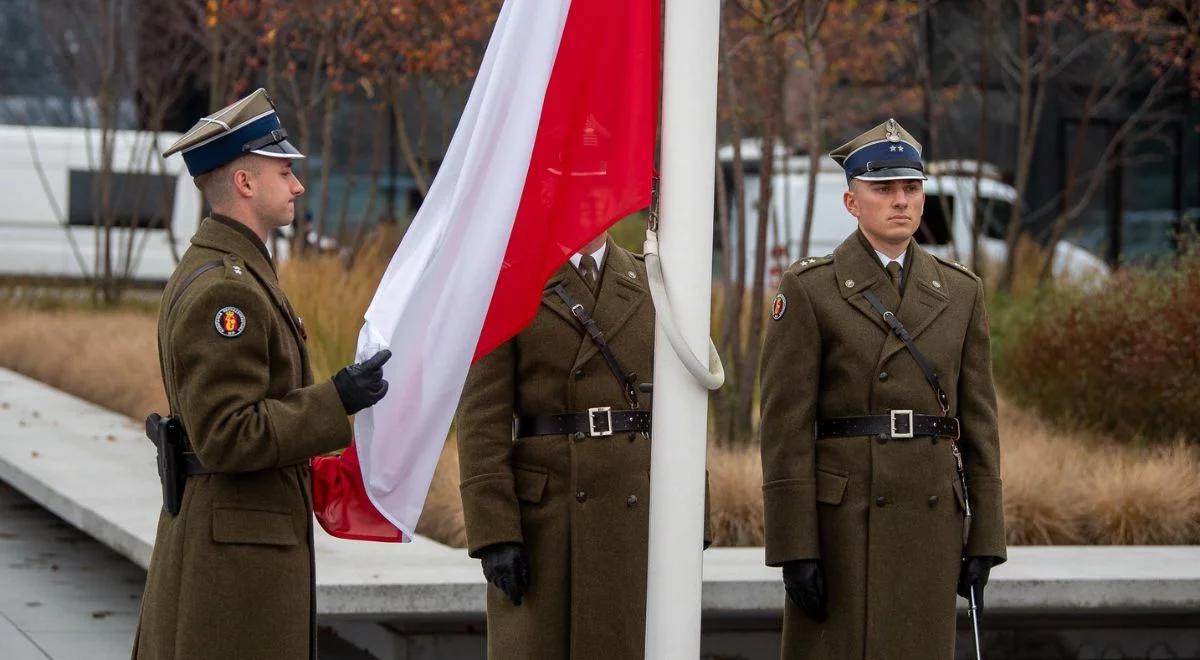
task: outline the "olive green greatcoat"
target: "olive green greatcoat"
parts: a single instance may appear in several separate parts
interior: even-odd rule
[[[963,554],[1005,557],[998,437],[987,320],[981,280],[957,264],[939,260],[914,243],[908,253],[903,300],[863,237],[855,232],[828,257],[798,261],[783,276],[779,291],[787,301],[781,318],[768,322],[762,366],[762,409],[761,436],[767,565],[778,566],[789,560],[820,558],[826,574],[829,619],[817,625],[785,597],[783,658],[811,660],[952,660],[954,652],[956,582]],[[925,438],[883,441],[870,437],[813,439],[814,420],[911,409],[918,414],[941,415],[941,407],[915,360],[862,295],[871,289],[908,329],[937,373],[950,401],[950,414],[959,418],[974,519],[968,545],[964,549],[961,493],[949,440]]]
[[[490,659],[641,659],[643,654],[650,456],[650,442],[639,433],[577,439],[559,435],[513,439],[513,415],[543,415],[579,412],[595,407],[629,408],[618,382],[594,344],[553,289],[559,283],[592,314],[625,371],[636,373],[640,383],[652,380],[654,316],[643,259],[609,242],[596,300],[570,262],[563,266],[546,284],[539,310],[529,327],[479,361],[472,367],[459,409],[457,427],[463,501],[469,552],[474,556],[485,546],[503,542],[524,542],[531,562],[531,585],[522,606],[513,606],[499,590],[488,585],[488,653]],[[640,408],[650,410],[650,395],[640,394]]]
[[[220,658],[294,659],[316,657],[312,512],[308,458],[348,445],[352,430],[332,381],[313,384],[302,329],[279,285],[272,264],[254,233],[232,220],[205,218],[166,287],[159,322],[160,361],[171,412],[181,417],[199,461],[217,473],[189,478],[179,515],[161,513],[132,657],[144,660],[180,660]],[[218,312],[229,305],[244,313],[244,330],[236,337],[221,336],[214,327]],[[166,309],[182,279],[214,259],[223,265],[202,275],[185,289],[168,316]]]

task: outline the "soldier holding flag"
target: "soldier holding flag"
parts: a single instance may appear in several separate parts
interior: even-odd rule
[[[348,416],[376,404],[388,390],[381,370],[391,353],[383,352],[345,368],[324,382],[314,382],[306,346],[306,331],[280,286],[266,243],[269,232],[293,222],[294,199],[305,191],[292,171],[292,161],[304,156],[290,144],[269,96],[261,89],[205,118],[168,149],[165,156],[179,152],[213,212],[201,224],[164,290],[158,328],[161,367],[172,418],[152,414],[146,426],[159,451],[164,496],[132,654],[134,660],[183,660],[212,658],[299,659],[317,657],[310,457],[345,447],[352,440]]]

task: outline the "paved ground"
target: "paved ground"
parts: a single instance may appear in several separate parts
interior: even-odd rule
[[[122,660],[129,658],[146,571],[78,530],[0,481],[0,660]],[[319,641],[322,660],[368,660],[373,657],[348,644],[329,628],[322,628]]]
[[[145,574],[143,570],[0,482],[0,591],[0,656],[7,660],[102,660],[128,657],[135,626]]]

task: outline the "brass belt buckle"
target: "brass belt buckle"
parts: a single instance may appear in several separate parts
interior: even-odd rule
[[[588,409],[589,436],[594,437],[612,436],[613,432],[613,428],[611,407],[597,407]]]
[[[890,425],[891,437],[895,439],[908,439],[914,437],[914,422],[912,410],[892,410],[890,413]],[[898,419],[903,420],[906,418],[907,424],[907,431],[898,431]]]

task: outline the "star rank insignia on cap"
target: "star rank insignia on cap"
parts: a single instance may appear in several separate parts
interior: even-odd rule
[[[243,312],[239,308],[231,306],[227,306],[218,311],[214,320],[214,325],[219,335],[229,338],[240,336],[244,331],[246,323],[246,318]]]
[[[786,311],[787,303],[786,297],[782,293],[778,293],[775,297],[772,304],[772,319],[776,321],[780,320]]]

